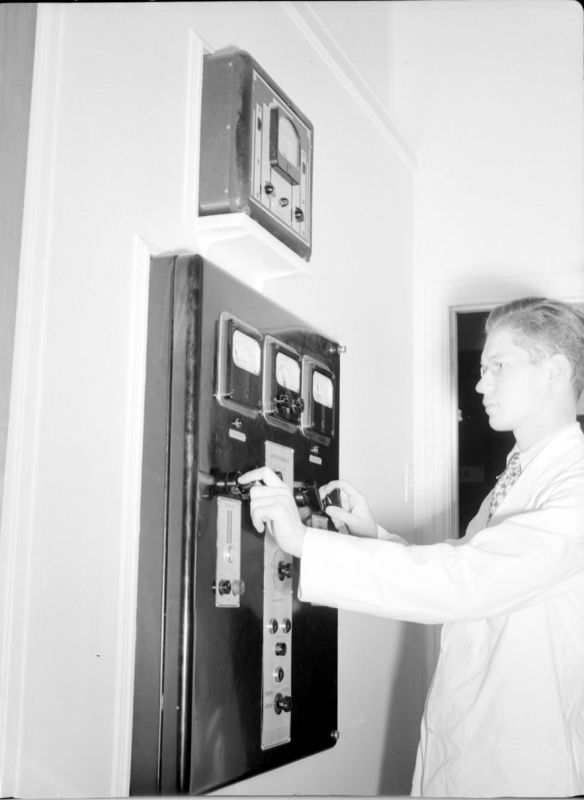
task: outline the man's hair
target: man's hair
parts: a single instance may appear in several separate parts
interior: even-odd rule
[[[494,308],[488,316],[485,327],[487,334],[500,327],[508,328],[513,332],[515,342],[529,352],[534,359],[560,353],[568,359],[572,368],[572,382],[577,398],[584,389],[584,312],[574,306],[564,302],[538,297],[525,297]]]

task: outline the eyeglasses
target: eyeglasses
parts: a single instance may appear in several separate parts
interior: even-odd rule
[[[488,372],[494,377],[498,377],[505,368],[511,366],[518,366],[537,363],[537,359],[529,359],[525,360],[521,359],[510,359],[508,360],[490,360],[485,364],[480,364],[480,378],[483,379]]]

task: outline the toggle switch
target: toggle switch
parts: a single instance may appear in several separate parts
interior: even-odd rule
[[[211,483],[209,490],[211,495],[225,495],[233,497],[240,500],[247,501],[250,499],[250,491],[252,484],[243,484],[238,481],[239,477],[245,472],[255,468],[255,466],[251,466],[243,470],[237,470],[222,472],[215,470],[211,470]]]

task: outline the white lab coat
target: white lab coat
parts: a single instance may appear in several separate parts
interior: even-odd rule
[[[584,436],[576,423],[560,430],[525,466],[524,471],[486,528],[489,494],[462,539],[422,546],[314,531],[306,534],[301,565],[301,599],[307,601],[420,623],[443,623],[439,660],[424,710],[412,795],[435,797],[492,797],[496,796],[563,797],[584,793]]]

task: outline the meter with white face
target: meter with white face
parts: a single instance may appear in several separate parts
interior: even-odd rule
[[[281,351],[277,351],[275,358],[275,373],[277,386],[290,391],[298,395],[300,393],[301,377],[301,368],[299,360]]]
[[[256,376],[260,375],[261,369],[261,343],[256,338],[241,330],[236,328],[233,332],[231,343],[231,353],[233,362],[235,366],[244,371]]]
[[[292,430],[299,426],[304,404],[302,396],[302,358],[294,349],[268,335],[265,341],[265,354],[266,358],[264,404],[266,418],[273,423]]]
[[[226,312],[222,312],[219,322],[219,328],[217,370],[217,390],[216,395],[220,403],[250,416],[255,416],[260,413],[262,406],[263,372],[263,363],[262,354],[263,338],[259,331]]]
[[[325,367],[312,359],[305,356],[303,360],[304,409],[302,419],[302,428],[305,435],[323,443],[329,443],[334,434],[335,400],[335,383],[334,374]]]
[[[297,130],[293,122],[280,105],[276,105],[270,111],[270,165],[284,178],[291,184],[297,185],[300,180],[300,171],[301,141]]]

